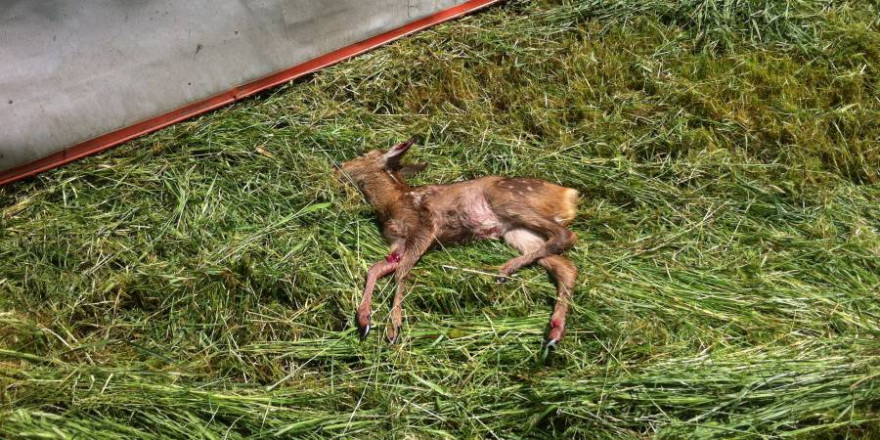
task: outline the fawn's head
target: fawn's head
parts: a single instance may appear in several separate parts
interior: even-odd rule
[[[414,138],[393,147],[387,151],[376,149],[343,163],[337,173],[342,172],[352,179],[360,186],[364,181],[374,179],[378,176],[390,176],[395,180],[400,181],[400,175],[407,175],[423,170],[427,165],[426,163],[416,164],[402,164],[402,158],[415,141]]]

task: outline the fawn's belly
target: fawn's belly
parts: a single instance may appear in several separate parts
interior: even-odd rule
[[[465,221],[468,228],[469,228],[474,239],[499,239],[505,231],[504,225],[484,201],[485,208],[481,206],[469,212]]]
[[[504,223],[493,211],[484,197],[479,197],[469,197],[462,199],[455,210],[448,210],[441,214],[443,218],[443,224],[441,241],[449,243],[489,239],[499,239],[507,229]]]

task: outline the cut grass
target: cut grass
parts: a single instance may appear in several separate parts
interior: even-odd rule
[[[512,2],[407,39],[258,97],[0,190],[0,438],[245,438],[273,436],[315,438],[869,438],[880,437],[880,293],[880,123],[878,6],[861,1]],[[413,155],[432,164],[416,183],[448,182],[492,173],[544,178],[577,188],[583,195],[575,228],[582,239],[569,254],[581,270],[567,337],[547,364],[539,362],[540,339],[554,300],[554,289],[540,269],[527,269],[504,287],[473,271],[493,273],[513,252],[497,242],[432,251],[416,267],[405,306],[404,341],[398,346],[385,345],[379,332],[358,343],[351,324],[367,267],[387,252],[368,206],[333,176],[329,164],[413,135],[421,140]],[[390,290],[383,282],[373,320],[385,323]]]

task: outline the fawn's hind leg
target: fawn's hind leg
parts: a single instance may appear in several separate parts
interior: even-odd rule
[[[562,337],[565,331],[565,325],[567,313],[574,289],[578,271],[575,265],[568,259],[559,255],[553,255],[540,260],[537,262],[550,273],[551,273],[556,282],[557,292],[557,300],[549,324],[550,328],[546,338],[548,346],[555,346]]]
[[[502,278],[514,273],[523,267],[532,264],[541,259],[553,255],[558,255],[575,244],[577,240],[576,234],[553,221],[541,218],[532,218],[528,228],[518,228],[509,232],[520,231],[526,231],[534,235],[536,239],[524,238],[522,233],[514,233],[513,240],[527,241],[530,246],[521,250],[524,254],[510,260],[499,270]],[[545,241],[538,233],[543,233],[548,237]],[[509,241],[505,233],[505,240]]]
[[[551,255],[558,255],[575,244],[577,240],[576,234],[566,228],[576,216],[578,194],[576,190],[533,179],[523,179],[512,178],[500,180],[486,189],[486,197],[493,211],[504,224],[516,230],[525,230],[539,237],[528,238],[519,233],[512,234],[511,239],[529,242],[529,246],[520,249],[524,254],[507,262],[501,269],[501,278],[513,274],[521,268]]]
[[[537,262],[555,279],[557,290],[557,301],[549,325],[550,329],[547,335],[546,341],[548,346],[555,346],[564,334],[566,317],[578,273],[577,269],[571,261],[559,255],[551,255],[540,259]],[[503,237],[506,242],[526,255],[534,252],[544,246],[546,241],[539,235],[525,228],[518,228],[506,232]]]

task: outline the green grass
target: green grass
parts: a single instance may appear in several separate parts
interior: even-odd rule
[[[880,438],[880,13],[876,1],[513,1],[406,39],[260,96],[0,190],[0,437],[11,438],[464,438],[865,438]],[[384,344],[381,330],[359,343],[351,326],[367,267],[387,252],[370,210],[355,191],[334,179],[329,163],[414,136],[421,141],[413,155],[432,164],[415,183],[449,182],[487,174],[539,177],[577,188],[583,195],[575,228],[581,243],[568,253],[581,270],[566,340],[546,363],[539,358],[541,336],[554,300],[554,289],[540,269],[530,267],[504,286],[472,271],[492,272],[515,252],[496,242],[430,252],[415,269],[405,307],[404,341],[396,347]],[[376,296],[374,322],[386,323],[392,289],[383,281]]]

